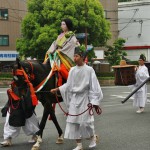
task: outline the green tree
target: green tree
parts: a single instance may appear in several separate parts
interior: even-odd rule
[[[61,20],[64,18],[70,18],[73,22],[76,33],[78,33],[85,32],[85,28],[87,28],[89,34],[88,39],[88,44],[92,44],[94,46],[100,46],[105,45],[108,39],[110,39],[111,34],[109,33],[110,26],[109,22],[104,18],[104,12],[99,0],[28,0],[28,12],[22,22],[22,37],[18,39],[16,44],[17,50],[22,56],[29,57],[27,56],[35,57],[39,59],[44,59],[45,53],[51,44],[56,38],[58,34],[60,34],[61,31],[60,26]]]
[[[105,57],[108,61],[111,66],[115,65],[119,65],[120,61],[121,61],[122,57],[127,56],[127,53],[123,51],[122,51],[125,41],[124,39],[120,38],[119,38],[116,40],[115,41],[111,47],[110,45],[106,46],[107,49],[104,53],[106,57]]]

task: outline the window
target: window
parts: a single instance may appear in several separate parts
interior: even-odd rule
[[[0,19],[3,20],[8,20],[8,9],[0,9]]]
[[[7,35],[0,35],[0,46],[8,46],[9,44],[9,36]]]

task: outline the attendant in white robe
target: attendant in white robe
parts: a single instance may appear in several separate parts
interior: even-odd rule
[[[68,78],[67,83],[66,83],[58,88],[52,89],[51,92],[54,93],[59,90],[68,109],[68,113],[74,115],[79,114],[86,110],[89,103],[91,103],[95,109],[98,109],[99,104],[100,106],[100,101],[102,100],[103,96],[101,88],[94,71],[92,67],[88,66],[84,63],[85,53],[81,51],[80,47],[76,47],[75,49],[74,60],[75,64],[76,62],[76,66],[71,68]],[[91,140],[91,144],[90,142],[89,148],[92,148],[96,146],[96,139],[94,127],[94,116],[89,114],[89,110],[83,114],[78,116],[67,116],[65,133],[64,138],[71,139],[75,139],[77,144],[77,146],[74,150],[82,150],[83,148],[81,139],[86,138],[90,138]]]
[[[145,83],[134,95],[133,106],[138,107],[138,110],[135,112],[139,113],[142,113],[144,110],[147,99],[147,86]],[[135,73],[136,80],[136,84],[134,85],[134,89],[136,88],[144,82],[149,76],[148,69],[144,64],[144,63],[146,59],[144,56],[144,55],[141,54],[139,60],[138,59],[139,63],[139,67],[136,68],[136,75]]]

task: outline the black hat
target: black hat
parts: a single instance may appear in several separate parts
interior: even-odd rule
[[[142,59],[140,60],[146,61],[146,58],[144,54],[141,54],[139,58],[139,60]]]
[[[81,47],[79,46],[77,47],[75,47],[74,55],[75,54],[77,54],[84,58],[86,58],[87,54],[87,51],[85,49],[84,51],[81,45]]]
[[[71,31],[73,28],[73,24],[71,20],[69,19],[63,19],[62,22],[63,20],[66,24],[67,28]]]

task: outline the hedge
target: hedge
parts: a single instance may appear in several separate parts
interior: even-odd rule
[[[110,79],[114,79],[114,72],[103,72],[105,73],[100,73],[96,74],[99,80],[100,79],[105,80],[106,78],[106,80]],[[12,79],[13,77],[12,73],[10,72],[5,73],[7,72],[0,72],[0,79]]]
[[[4,72],[0,72],[0,79],[2,79],[13,78],[12,72],[6,72],[8,73]]]

